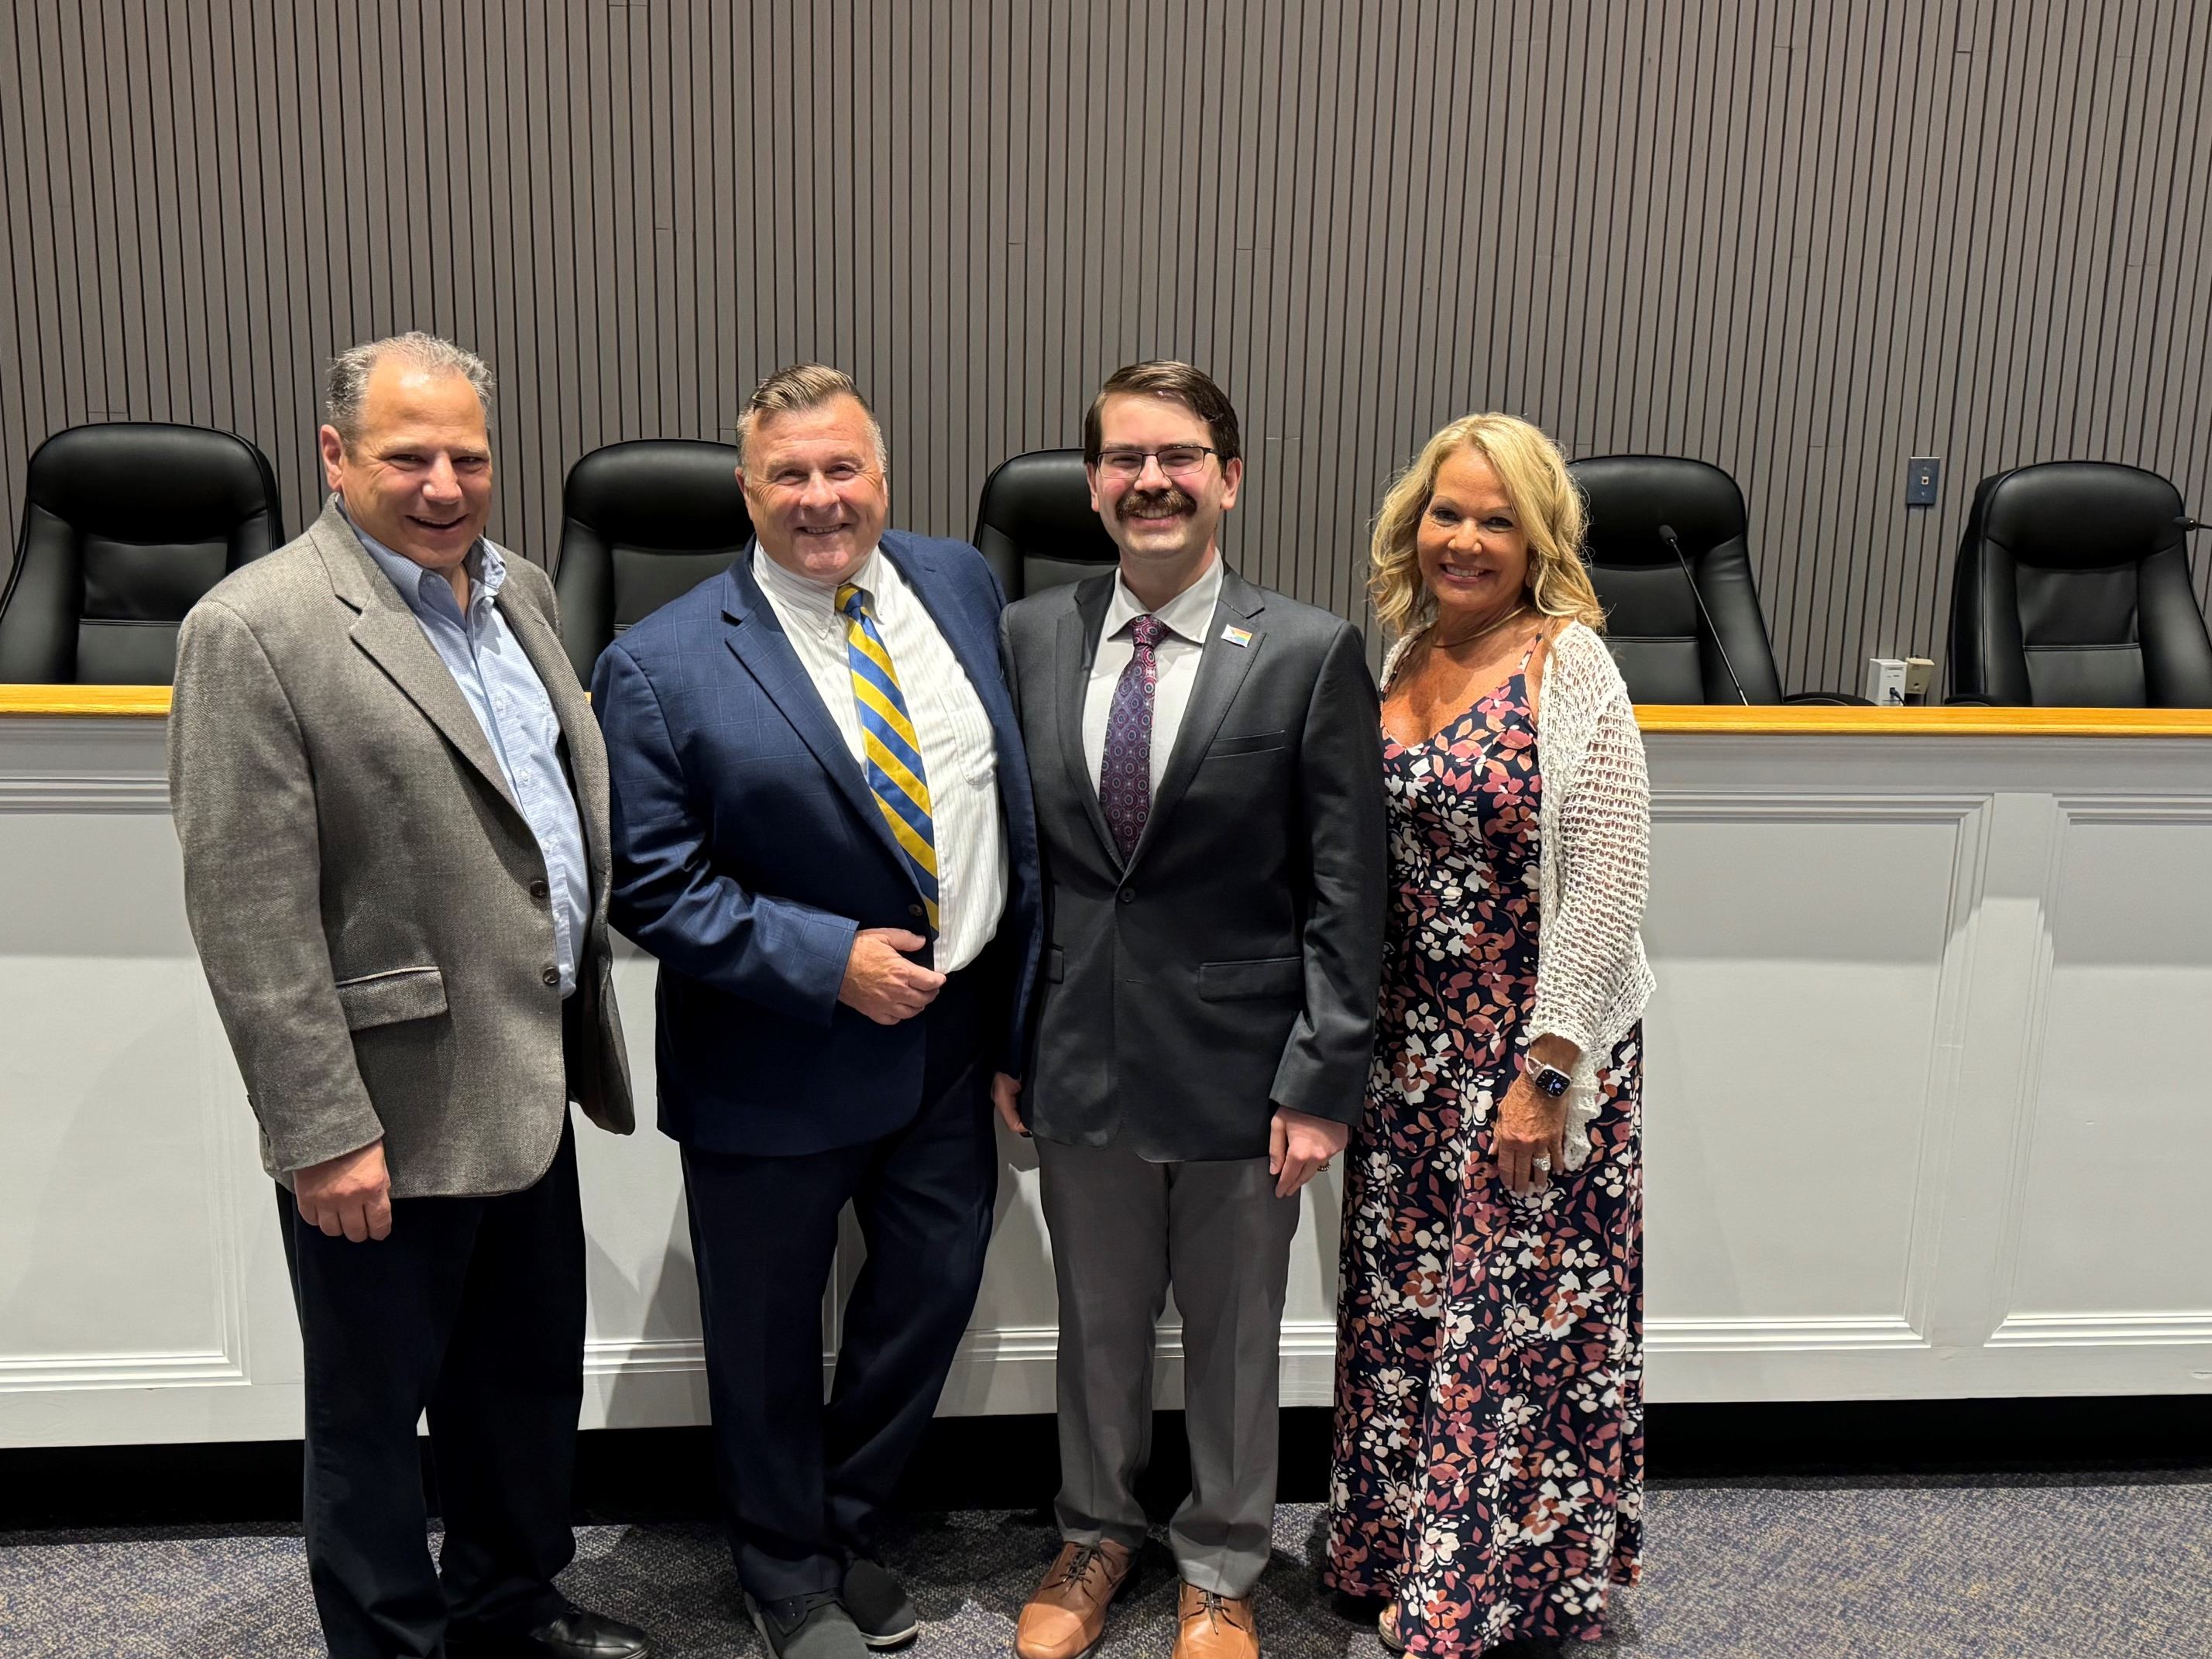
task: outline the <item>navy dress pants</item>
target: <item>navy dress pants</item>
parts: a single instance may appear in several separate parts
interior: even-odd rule
[[[361,1243],[330,1237],[300,1217],[293,1194],[278,1188],[286,1251],[301,1320],[306,1367],[305,1532],[312,1589],[332,1659],[437,1656],[447,1634],[500,1641],[556,1616],[567,1605],[550,1581],[572,1559],[571,1486],[580,1401],[586,1302],[583,1236],[573,1127],[566,1127],[549,1171],[527,1190],[488,1198],[436,1197],[395,1200],[390,1237]],[[428,1545],[416,1421],[425,1410],[446,1531],[441,1562],[434,1567]]]
[[[698,1273],[719,1483],[737,1572],[744,1589],[763,1601],[839,1589],[850,1559],[874,1554],[876,1524],[935,1407],[980,1288],[997,1186],[998,1162],[987,1083],[976,1066],[978,991],[973,969],[953,975],[928,1010],[923,1103],[916,1118],[896,1133],[855,1146],[792,1157],[730,1155],[684,1147],[686,1195]],[[846,1309],[830,1398],[823,1401],[823,1304],[843,1207],[852,1203],[867,1249]]]

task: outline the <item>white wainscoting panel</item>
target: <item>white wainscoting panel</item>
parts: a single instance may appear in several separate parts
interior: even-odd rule
[[[2201,797],[2067,798],[2059,799],[2050,920],[2051,963],[2039,1077],[2028,1112],[2008,1294],[1992,1344],[2077,1347],[2098,1343],[2200,1346],[2212,1340],[2212,801]]]
[[[1647,1018],[1648,1283],[1653,1346],[1762,1346],[1796,1340],[1802,1322],[1844,1322],[1850,1346],[1914,1340],[1923,1289],[1914,1276],[1928,1157],[1939,1146],[1942,1116],[1933,1099],[1948,975],[1956,978],[1953,919],[1980,802],[1703,796],[1662,800],[1653,829],[1654,890],[1645,928],[1660,988]],[[1878,883],[1851,878],[1852,871],[1880,870]]]

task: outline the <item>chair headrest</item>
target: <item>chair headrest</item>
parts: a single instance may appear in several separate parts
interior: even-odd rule
[[[28,462],[26,499],[82,533],[124,543],[180,544],[226,539],[246,520],[277,512],[273,478],[260,452],[246,441],[227,432],[163,422],[110,422],[68,428],[46,440]]]
[[[1602,566],[1671,565],[1674,556],[1656,533],[1661,524],[1672,526],[1685,553],[1693,558],[1708,549],[1747,535],[1747,519],[1742,492],[1729,474],[1709,464],[1685,458],[1647,455],[1625,455],[1584,459],[1570,464],[1569,472],[1585,495],[1589,508],[1586,545],[1591,563]]]
[[[2185,534],[2177,522],[2185,510],[2178,489],[2160,475],[2117,463],[2067,461],[2033,465],[1998,475],[1979,487],[1977,516],[1985,538],[2003,547],[2019,564],[2051,569],[2100,569],[2132,563],[2178,545]]]
[[[1080,449],[1031,452],[1006,459],[989,476],[982,493],[977,531],[978,546],[987,531],[994,531],[1024,553],[1044,553],[1056,561],[1111,565],[1118,562],[1118,550],[1090,504],[1089,486]]]
[[[611,542],[657,550],[718,550],[742,545],[752,534],[751,520],[735,473],[740,453],[735,446],[699,440],[653,439],[621,442],[596,450],[578,459],[568,475],[563,495],[563,513]]]

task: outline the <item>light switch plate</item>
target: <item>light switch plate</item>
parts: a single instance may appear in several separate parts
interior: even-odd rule
[[[1937,502],[1941,483],[1942,459],[1935,457],[1915,457],[1909,461],[1907,489],[1905,501],[1907,506],[1933,506]]]

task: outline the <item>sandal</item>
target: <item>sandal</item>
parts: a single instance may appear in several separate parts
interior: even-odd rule
[[[1398,1636],[1396,1628],[1399,1605],[1394,1601],[1386,1605],[1377,1617],[1376,1629],[1378,1642],[1387,1652],[1401,1656],[1408,1650]]]

